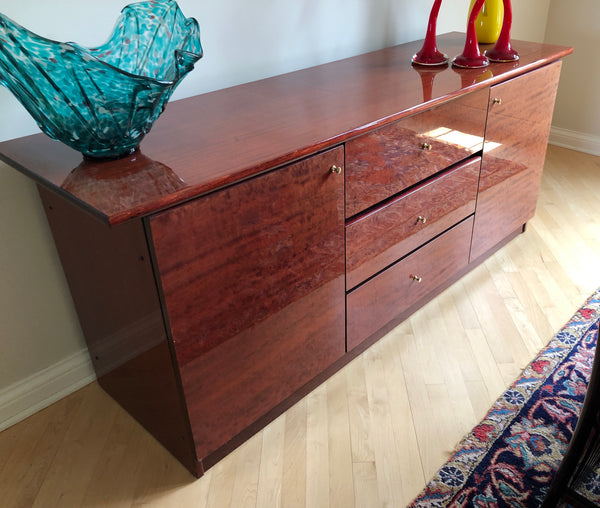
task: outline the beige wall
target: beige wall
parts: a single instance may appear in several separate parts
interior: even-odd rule
[[[574,2],[567,2],[563,0],[552,0],[549,12],[545,41],[550,43],[574,46],[574,53],[565,59],[562,73],[553,122],[553,126],[596,138],[600,144],[600,102],[597,97],[600,89],[600,60],[598,53],[600,46],[600,2],[596,0],[578,0]]]
[[[0,162],[0,264],[1,270],[0,303],[0,389],[60,361],[85,347],[79,326],[51,236],[35,187],[28,179]]]
[[[423,37],[432,2],[401,0],[292,0],[288,2],[227,0],[199,3],[194,0],[179,0],[184,13],[199,17],[206,56],[183,84],[175,97],[182,97],[316,64]],[[35,186],[26,178],[0,162],[0,334],[0,392],[15,383],[85,348],[81,334],[43,213],[38,203]],[[87,45],[102,42],[114,21],[115,15],[126,2],[118,0],[90,3],[79,0],[59,0],[52,2],[37,0],[22,0],[15,2],[0,0],[0,11],[44,35],[60,40],[75,40]],[[515,20],[514,37],[542,41],[550,0],[515,2]],[[14,98],[0,87],[0,141],[35,132],[35,125]],[[440,15],[439,32],[465,30],[469,0],[444,0]],[[85,19],[94,18],[95,24],[72,23],[73,19]]]
[[[513,12],[513,23],[511,33],[512,38],[538,42],[543,42],[545,34],[546,22],[551,0],[512,0]]]

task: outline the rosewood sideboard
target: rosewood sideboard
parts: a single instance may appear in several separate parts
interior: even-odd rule
[[[36,181],[100,384],[197,477],[204,471],[420,307],[522,231],[535,210],[562,59],[572,48],[513,41],[521,60],[513,63],[493,63],[486,69],[424,68],[410,66],[410,58],[423,44],[419,41],[171,103],[136,153],[118,161],[94,162],[41,134],[0,143],[0,158]],[[461,53],[465,35],[454,33],[438,37],[438,46],[450,55]]]

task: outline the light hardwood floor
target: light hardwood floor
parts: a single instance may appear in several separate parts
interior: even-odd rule
[[[0,507],[5,508],[145,507],[160,508],[273,508],[277,507],[348,508],[406,507],[450,454],[458,441],[482,418],[492,403],[600,284],[600,158],[550,146],[536,216],[528,225],[527,231],[410,318],[197,480],[193,477],[94,383],[0,434]]]

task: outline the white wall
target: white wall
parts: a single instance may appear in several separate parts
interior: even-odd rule
[[[176,99],[342,58],[423,37],[432,1],[427,0],[230,0],[180,0],[179,4],[186,15],[196,17],[200,23],[205,56],[174,94]],[[16,405],[10,406],[17,386],[34,394],[26,400],[33,400],[41,382],[45,383],[57,364],[74,373],[64,378],[75,387],[93,376],[86,358],[84,343],[42,210],[38,203],[34,185],[26,178],[0,162],[0,343],[0,429]],[[57,40],[73,40],[87,46],[97,45],[106,39],[125,0],[106,0],[92,3],[79,0],[0,0],[0,12],[39,34]],[[541,41],[544,33],[549,0],[516,1],[513,37]],[[10,139],[39,131],[30,117],[8,91],[0,86],[0,140]],[[469,0],[444,0],[438,25],[438,33],[455,30],[464,31]]]

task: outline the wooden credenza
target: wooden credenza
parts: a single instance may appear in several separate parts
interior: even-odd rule
[[[178,458],[195,476],[200,474],[361,352],[385,333],[524,229],[535,209],[561,63],[571,48],[514,41],[522,59],[515,63],[493,64],[482,70],[415,68],[409,59],[421,46],[420,41],[171,103],[135,155],[118,161],[94,162],[40,134],[0,143],[0,158],[39,182],[39,190],[100,384]],[[465,36],[454,33],[438,37],[438,45],[450,54],[460,54]]]

